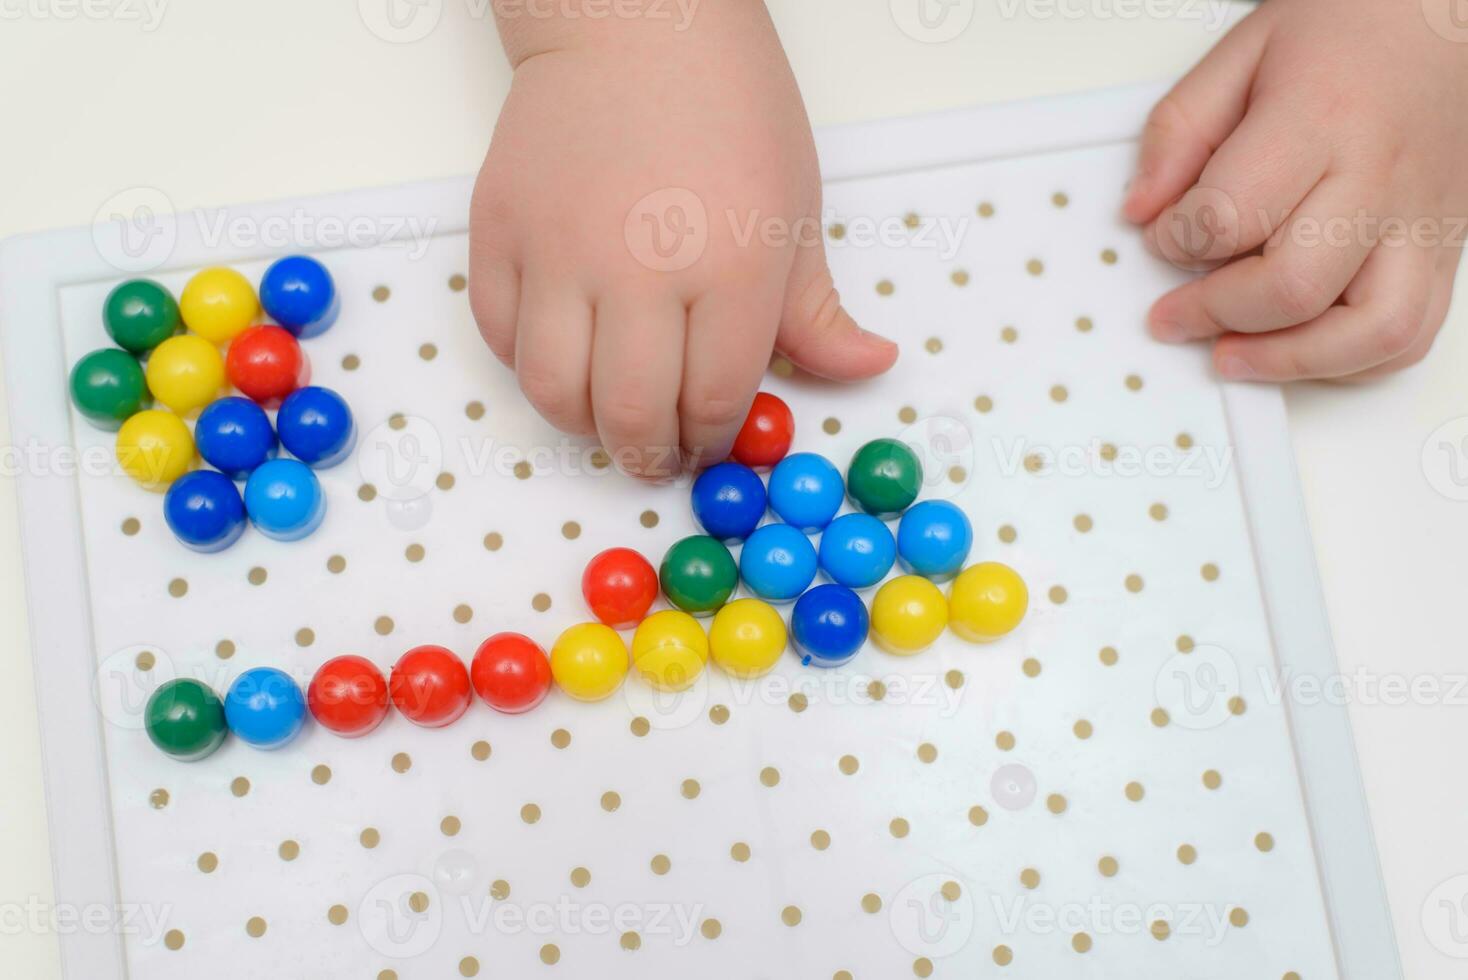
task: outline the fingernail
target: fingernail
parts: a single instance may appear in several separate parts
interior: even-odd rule
[[[1258,375],[1252,366],[1242,358],[1234,355],[1229,355],[1220,358],[1217,365],[1219,372],[1225,379],[1243,381],[1256,379]]]
[[[1123,199],[1122,208],[1124,216],[1129,216],[1131,207],[1141,195],[1146,182],[1146,174],[1139,172],[1128,182]]]
[[[1156,340],[1168,343],[1175,343],[1185,339],[1182,324],[1171,318],[1153,312],[1149,317],[1148,322],[1149,331]]]
[[[881,334],[862,328],[858,328],[864,337],[881,345],[889,347],[897,347],[896,343],[889,338]]]

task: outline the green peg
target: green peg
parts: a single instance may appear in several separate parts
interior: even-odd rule
[[[183,761],[197,761],[213,753],[223,743],[227,731],[223,704],[214,691],[200,681],[184,678],[170,681],[157,688],[147,702],[145,713],[145,727],[152,742],[166,754]]]
[[[663,591],[674,606],[695,616],[711,615],[726,603],[733,594],[738,583],[738,568],[725,545],[710,536],[696,535],[679,540],[669,549],[661,565],[659,576]]]
[[[117,430],[125,420],[144,407],[149,398],[143,370],[133,355],[114,347],[91,352],[82,358],[73,369],[70,379],[71,396],[78,410],[96,426],[109,430]]]
[[[107,332],[118,345],[135,354],[146,353],[178,331],[180,320],[179,306],[167,288],[152,280],[136,279],[124,282],[113,289],[105,299],[103,315]]]
[[[847,476],[847,490],[853,501],[864,511],[880,518],[888,518],[900,514],[915,500],[922,486],[922,466],[917,457],[907,445],[895,439],[883,438],[869,442],[860,448],[851,462]]]

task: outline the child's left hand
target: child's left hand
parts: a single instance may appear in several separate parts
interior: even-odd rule
[[[1130,221],[1147,224],[1148,246],[1182,267],[1213,270],[1158,299],[1147,319],[1151,334],[1163,341],[1214,339],[1214,366],[1227,379],[1280,381],[1307,378],[1365,379],[1408,366],[1425,357],[1446,315],[1468,220],[1468,180],[1461,171],[1468,154],[1468,120],[1460,98],[1468,88],[1468,43],[1450,41],[1430,27],[1419,0],[1270,0],[1246,18],[1153,109],[1144,134],[1140,166],[1122,210]]]

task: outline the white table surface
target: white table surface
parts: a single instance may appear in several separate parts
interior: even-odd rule
[[[387,43],[366,28],[363,17],[399,0],[321,3],[298,0],[2,0],[0,9],[0,189],[0,236],[89,223],[106,200],[135,186],[157,187],[180,209],[288,197],[472,172],[480,162],[509,79],[483,0],[424,0],[442,8],[438,27],[413,44]],[[1351,715],[1407,977],[1459,977],[1464,964],[1443,954],[1449,938],[1423,929],[1423,905],[1443,881],[1468,872],[1467,777],[1454,755],[1468,729],[1468,691],[1452,690],[1467,675],[1460,622],[1468,532],[1468,506],[1436,488],[1468,498],[1468,454],[1468,420],[1450,437],[1460,445],[1454,470],[1435,430],[1468,414],[1468,341],[1460,302],[1425,364],[1370,387],[1297,386],[1288,392],[1290,419],[1342,672],[1351,683]],[[1183,71],[1219,37],[1218,17],[1248,9],[1200,0],[1145,4],[1123,0],[1001,0],[977,6],[966,29],[945,44],[919,44],[896,28],[888,0],[772,0],[771,6],[817,126],[1171,77]],[[56,934],[22,927],[20,913],[28,902],[50,903],[51,879],[12,480],[0,475],[0,857],[0,967],[6,975],[46,980],[59,975]],[[1437,678],[1444,692],[1421,703],[1399,703],[1389,678]],[[965,16],[973,0],[958,0],[952,15]],[[1465,899],[1468,883],[1446,897]]]

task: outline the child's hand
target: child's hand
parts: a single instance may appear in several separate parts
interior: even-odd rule
[[[1165,342],[1215,338],[1214,363],[1230,379],[1366,378],[1414,364],[1426,355],[1446,314],[1468,215],[1468,118],[1461,98],[1468,89],[1468,44],[1446,40],[1427,23],[1419,0],[1270,0],[1245,19],[1153,110],[1143,140],[1140,168],[1123,209],[1129,220],[1148,224],[1148,244],[1177,264],[1214,271],[1158,299],[1148,318],[1152,334]]]
[[[842,309],[826,264],[820,220],[821,187],[813,143],[799,92],[763,5],[752,2],[694,4],[691,24],[679,30],[678,4],[648,4],[673,18],[501,19],[501,33],[516,73],[475,191],[471,214],[470,288],[473,311],[489,347],[515,371],[526,397],[549,421],[570,434],[597,434],[622,469],[651,478],[673,476],[686,459],[707,464],[727,455],[775,347],[808,372],[842,381],[884,372],[896,358],[896,345],[862,331]],[[653,249],[654,233],[667,252]]]

